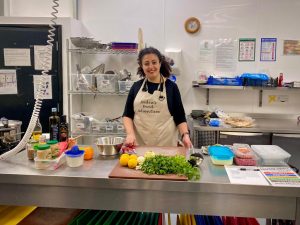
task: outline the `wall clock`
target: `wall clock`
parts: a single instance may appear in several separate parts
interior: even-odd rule
[[[197,33],[200,29],[201,25],[199,20],[198,19],[194,17],[192,17],[188,18],[185,22],[185,28],[186,32],[190,33],[194,34],[192,33]]]

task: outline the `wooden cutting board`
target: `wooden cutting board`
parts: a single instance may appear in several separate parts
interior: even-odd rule
[[[130,169],[127,167],[122,167],[118,161],[115,167],[114,167],[109,175],[109,178],[115,178],[134,179],[138,179],[159,180],[171,180],[182,181],[186,181],[189,179],[185,176],[181,176],[173,174],[163,175],[149,175],[144,173],[140,170]],[[143,156],[145,152],[150,151],[156,152],[154,153],[156,154],[166,155],[168,156],[181,155],[185,156],[187,150],[183,147],[136,147],[136,151],[138,156]]]

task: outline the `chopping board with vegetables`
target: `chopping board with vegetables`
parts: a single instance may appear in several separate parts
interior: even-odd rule
[[[175,160],[180,164],[177,166],[185,167],[186,170],[191,169],[185,159],[186,153],[186,149],[182,147],[136,147],[136,153],[138,157],[146,155],[150,152],[154,152],[156,157],[153,164],[157,164],[157,165],[163,161],[163,163],[170,160],[170,162]],[[171,174],[166,174],[160,175],[156,174],[147,174],[141,170],[133,169],[123,166],[118,162],[109,175],[109,178],[137,179],[160,180],[169,180],[184,181],[188,180],[188,176],[183,175]],[[144,171],[149,171],[151,172],[151,168],[145,168],[146,164],[144,164]],[[150,167],[150,162],[146,157],[145,163]],[[175,167],[175,166],[170,163],[170,167]],[[164,173],[165,168],[163,168],[161,172]],[[167,155],[169,157],[163,157]],[[176,156],[176,159],[173,158]],[[153,159],[151,163],[153,163]]]

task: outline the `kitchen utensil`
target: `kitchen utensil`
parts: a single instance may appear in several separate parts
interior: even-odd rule
[[[123,144],[124,140],[124,138],[122,137],[111,137],[107,136],[109,137],[101,137],[97,139],[97,143],[96,144],[100,155],[107,156],[115,155],[119,154],[119,152]]]
[[[143,33],[142,28],[139,28],[138,31],[138,52],[142,49],[144,48],[143,37]]]

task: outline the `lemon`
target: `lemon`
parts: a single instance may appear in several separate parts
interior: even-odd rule
[[[124,153],[120,158],[119,162],[121,166],[127,166],[128,164],[129,159],[129,155],[127,154],[125,155]]]
[[[138,158],[137,155],[133,154],[131,154],[129,158],[130,159],[137,159]]]
[[[128,167],[132,169],[134,169],[137,165],[137,159],[131,158],[133,159],[129,159],[128,163]]]
[[[120,158],[125,157],[129,157],[129,154],[125,153],[123,154],[122,154]]]

